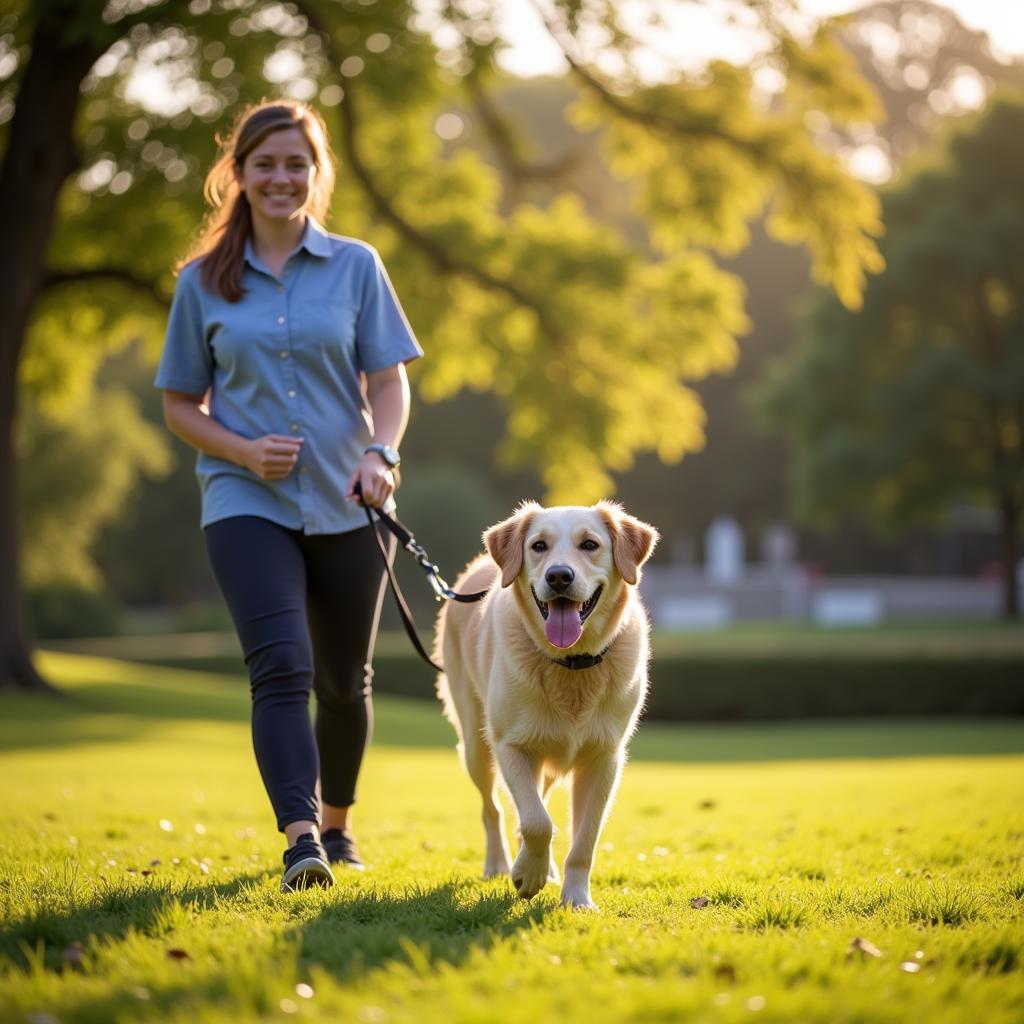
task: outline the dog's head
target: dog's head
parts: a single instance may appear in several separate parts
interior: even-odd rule
[[[593,506],[544,508],[532,502],[522,504],[512,517],[486,531],[483,537],[488,551],[501,570],[501,586],[517,588],[517,597],[531,632],[558,649],[574,647],[586,633],[600,639],[615,628],[628,599],[628,588],[638,583],[641,565],[647,560],[658,538],[657,530],[627,514],[619,504],[603,501]]]

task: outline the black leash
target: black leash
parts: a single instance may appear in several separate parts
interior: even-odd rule
[[[383,560],[391,589],[408,636],[414,647],[424,661],[439,672],[444,672],[443,668],[433,661],[422,645],[417,632],[414,619],[395,576],[384,544],[373,518],[375,512],[378,519],[398,540],[404,549],[412,553],[426,574],[437,601],[448,600],[465,603],[479,602],[489,592],[485,590],[469,594],[462,594],[453,590],[442,577],[438,566],[431,561],[427,552],[415,539],[411,531],[400,522],[378,508],[372,509],[361,502],[361,486],[357,481],[354,491],[359,497]],[[596,655],[584,653],[566,656],[558,659],[548,658],[552,662],[570,670],[582,670],[600,664],[610,649],[611,643]]]
[[[382,556],[392,592],[406,631],[412,644],[423,660],[436,670],[443,673],[443,668],[434,662],[424,648],[419,638],[412,613],[409,608],[396,578],[384,544],[373,518],[375,512],[378,519],[397,539],[404,549],[412,553],[426,574],[437,601],[450,600],[465,603],[479,602],[489,592],[485,590],[470,594],[461,594],[453,590],[442,577],[438,566],[431,561],[427,552],[415,539],[411,531],[400,522],[379,509],[362,504],[375,539]],[[361,488],[357,481],[354,492],[361,497]]]

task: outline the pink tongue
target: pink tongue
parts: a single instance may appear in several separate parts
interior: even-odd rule
[[[551,600],[548,605],[549,614],[545,622],[545,633],[548,640],[552,645],[561,648],[571,647],[579,638],[582,632],[582,623],[580,615],[580,606],[573,602],[560,598]]]

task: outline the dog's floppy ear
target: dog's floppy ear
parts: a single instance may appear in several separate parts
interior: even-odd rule
[[[626,513],[618,503],[602,501],[596,507],[606,524],[612,540],[615,567],[625,582],[629,584],[637,584],[640,566],[647,560],[660,536],[655,528]]]
[[[483,538],[487,551],[502,571],[501,585],[506,588],[513,583],[522,569],[523,561],[523,545],[525,533],[534,517],[542,507],[532,502],[523,502],[510,518],[490,528],[484,533]]]

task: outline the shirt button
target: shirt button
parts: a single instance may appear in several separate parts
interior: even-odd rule
[[[295,398],[297,393],[295,390],[289,390],[288,393],[288,397],[291,398]]]
[[[291,431],[293,432],[297,432],[300,428],[299,424],[293,422],[290,426]]]
[[[301,475],[306,475],[309,471],[307,467],[301,467],[299,471]]]
[[[282,284],[278,283],[276,287],[277,292],[281,292],[284,290]]]
[[[277,319],[277,323],[282,326],[285,322],[285,317],[283,316],[278,316]]]
[[[288,359],[289,355],[287,351],[286,350],[282,350],[279,354],[281,359],[284,360]]]

